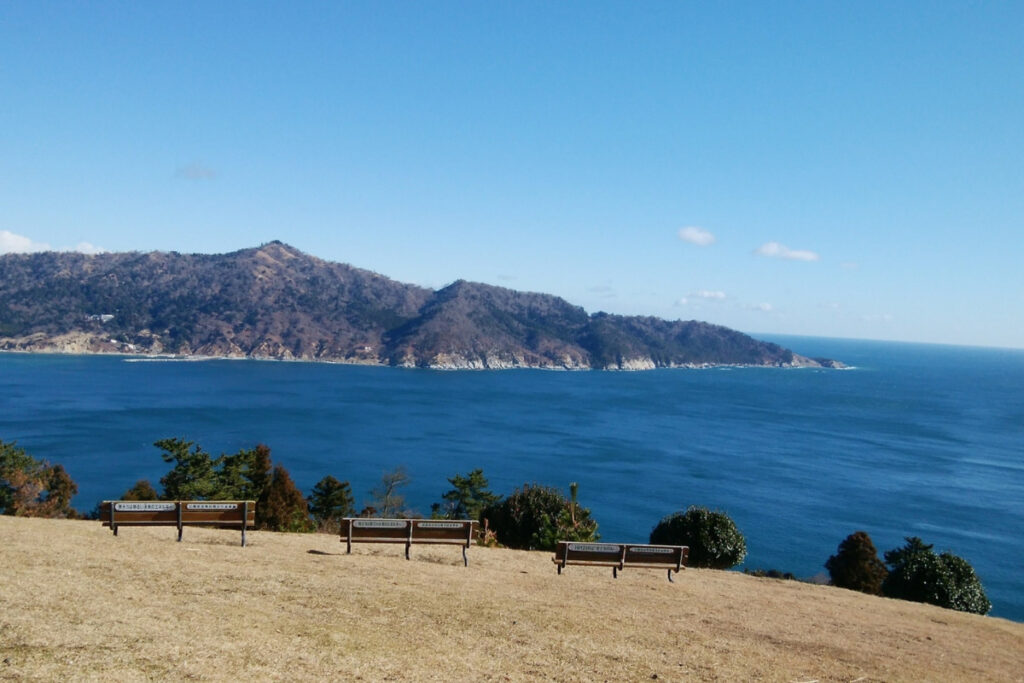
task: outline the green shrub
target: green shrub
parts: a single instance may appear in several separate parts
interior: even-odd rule
[[[932,604],[951,609],[979,614],[987,614],[992,607],[973,568],[966,560],[946,551],[938,555],[932,551],[933,546],[924,544],[919,537],[907,537],[905,546],[885,552],[885,562],[891,569],[882,586],[882,593],[888,597]]]
[[[662,519],[650,533],[650,544],[684,545],[689,547],[688,566],[727,569],[742,562],[746,554],[746,546],[744,536],[725,513],[709,510],[703,507],[691,506],[685,511],[678,511]]]
[[[489,505],[480,512],[481,518],[487,520],[489,530],[494,532],[499,543],[510,548],[553,550],[558,540],[580,541],[584,542],[598,540],[597,522],[591,518],[589,509],[580,507],[576,499],[577,484],[571,484],[572,500],[568,499],[556,488],[533,484],[526,484],[502,501]]]
[[[839,544],[836,555],[831,556],[824,565],[829,573],[832,585],[839,587],[876,595],[881,594],[881,586],[888,573],[884,565],[878,557],[876,549],[868,534],[863,531],[857,531],[850,535]]]

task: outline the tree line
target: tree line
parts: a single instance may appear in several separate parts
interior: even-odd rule
[[[357,511],[350,484],[329,474],[315,484],[306,498],[283,465],[272,463],[270,448],[264,444],[215,457],[194,442],[172,437],[154,443],[171,469],[159,480],[160,492],[147,480],[140,480],[123,494],[121,500],[256,500],[256,528],[269,531],[337,533],[345,517],[419,517],[420,513],[407,507],[402,490],[412,480],[403,467],[384,472],[366,504]],[[481,468],[447,479],[451,486],[431,508],[432,518],[478,520],[481,526],[479,544],[533,550],[553,550],[558,541],[599,541],[598,523],[578,500],[578,484],[570,483],[568,496],[555,487],[529,482],[505,497],[492,492]],[[877,595],[931,604],[986,615],[992,607],[971,564],[950,552],[937,553],[919,538],[907,536],[905,545],[885,552],[883,563],[866,531],[858,531],[845,538],[825,564],[832,585]],[[62,466],[35,459],[16,445],[0,441],[0,514],[57,518],[96,517],[97,511],[84,516],[70,506],[78,487]],[[741,563],[746,555],[746,539],[726,513],[693,506],[662,518],[650,532],[649,543],[689,546],[688,566],[727,570]],[[752,574],[791,579],[793,574],[758,570]]]

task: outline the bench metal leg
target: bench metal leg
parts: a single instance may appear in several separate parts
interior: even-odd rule
[[[464,545],[462,548],[462,554],[464,562],[464,567],[468,567],[468,558],[466,548]]]
[[[558,575],[561,575],[562,571],[562,565],[556,565]]]
[[[410,551],[411,545],[407,543],[405,550],[405,558],[410,561]]]
[[[674,583],[674,581],[672,577],[672,571],[670,568],[667,573],[668,577],[668,581]]]
[[[116,537],[118,534],[118,528],[116,525],[112,527],[113,533]]]
[[[617,578],[618,567],[613,567],[613,578]]]

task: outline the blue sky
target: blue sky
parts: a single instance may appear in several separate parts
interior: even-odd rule
[[[1024,346],[1024,3],[687,3],[65,2],[0,2],[0,252],[51,249],[227,252],[279,239],[322,258],[367,268],[406,282],[439,287],[459,278],[560,295],[588,310],[705,320],[745,331],[1017,347]]]

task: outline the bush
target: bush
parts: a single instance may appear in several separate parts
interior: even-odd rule
[[[932,550],[933,546],[924,544],[919,537],[907,537],[905,546],[885,552],[885,562],[891,569],[882,586],[882,593],[888,597],[937,605],[946,608],[983,615],[990,611],[991,605],[973,568],[966,560],[948,552],[937,555]]]
[[[774,569],[754,569],[746,568],[744,570],[744,574],[760,578],[768,578],[782,580],[798,580],[796,576],[792,573]]]
[[[159,496],[157,492],[148,480],[139,480],[121,496],[121,500],[132,501],[154,501],[159,500]]]
[[[652,531],[650,535],[650,544],[684,545],[689,547],[688,566],[727,569],[742,562],[746,554],[746,546],[744,537],[729,517],[723,513],[692,505],[685,512],[679,511],[663,518]]]
[[[839,587],[876,595],[881,594],[881,586],[888,573],[884,565],[878,557],[876,549],[868,534],[863,531],[857,531],[850,535],[839,544],[837,554],[830,557],[824,565],[829,573],[832,585]]]
[[[481,511],[480,516],[487,520],[489,530],[494,532],[499,543],[510,548],[553,550],[558,540],[580,541],[585,542],[598,540],[597,522],[591,518],[589,509],[580,507],[576,499],[578,487],[574,482],[570,487],[573,499],[568,499],[557,489],[536,484],[526,484],[504,500],[490,505]]]

